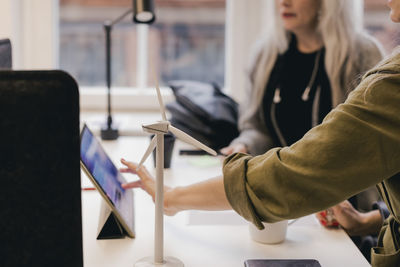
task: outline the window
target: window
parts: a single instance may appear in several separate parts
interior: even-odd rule
[[[139,97],[150,93],[141,85],[146,84],[153,87],[154,83],[147,67],[137,67],[147,61],[136,58],[144,55],[138,51],[142,43],[138,41],[138,35],[148,35],[145,54],[154,58],[157,73],[162,86],[170,79],[194,79],[217,82],[224,85],[227,93],[239,101],[244,98],[244,67],[248,59],[250,47],[259,35],[265,25],[264,11],[270,0],[155,0],[157,22],[147,29],[133,24],[129,18],[117,25],[113,31],[113,57],[112,61],[113,81],[113,100],[119,108],[157,108],[157,102],[148,106],[154,96],[144,99]],[[132,0],[41,0],[34,1],[15,0],[2,0],[0,4],[0,34],[11,38],[13,45],[13,66],[17,69],[26,69],[61,68],[71,73],[78,81],[81,88],[81,104],[84,109],[99,108],[104,110],[106,103],[105,92],[105,38],[102,25],[105,20],[115,19],[132,6]],[[388,17],[389,10],[384,0],[365,0],[365,23],[367,30],[379,40],[389,53],[398,43],[400,30]],[[130,99],[126,98],[131,94],[135,95]],[[132,87],[139,90],[126,90]]]
[[[365,0],[365,17],[365,26],[368,32],[378,39],[378,40],[383,46],[386,52],[389,53],[393,50],[393,48],[400,44],[400,29],[398,24],[392,22],[389,18],[389,14],[390,10],[387,6],[387,1],[377,0]]]
[[[156,22],[149,27],[132,23],[132,14],[112,28],[112,87],[128,88],[139,87],[155,84],[146,60],[140,60],[140,55],[146,54],[154,65],[160,79],[160,85],[165,85],[169,80],[180,79],[186,79],[217,82],[221,87],[224,83],[225,41],[225,0],[155,0]],[[132,6],[132,0],[60,0],[60,42],[59,57],[60,67],[73,75],[81,86],[92,88],[105,85],[105,34],[102,26],[104,21],[117,18]],[[148,39],[144,46],[140,44],[141,38]],[[145,82],[139,81],[145,77]]]

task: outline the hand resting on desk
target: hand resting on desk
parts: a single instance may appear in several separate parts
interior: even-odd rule
[[[244,153],[248,153],[247,149],[245,145],[240,143],[236,143],[223,148],[219,151],[224,155],[229,155],[235,153],[240,153],[238,152]]]
[[[346,200],[338,204],[331,208],[335,219],[346,232],[351,236],[361,236],[374,234],[378,234],[380,229],[382,225],[383,220],[379,211],[378,210],[374,210],[366,213],[362,213],[358,211],[352,206],[350,202]],[[320,220],[322,224],[328,227],[331,226],[321,214],[322,213],[317,213],[316,216]]]

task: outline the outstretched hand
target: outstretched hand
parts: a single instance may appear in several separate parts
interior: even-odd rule
[[[120,168],[120,172],[125,173],[130,173],[138,176],[139,180],[133,182],[122,184],[123,189],[140,188],[146,191],[152,198],[155,202],[155,197],[156,185],[155,180],[152,176],[148,171],[146,167],[142,166],[138,169],[138,164],[131,162],[126,161],[125,159],[121,159],[121,163],[127,167],[125,168]],[[179,210],[174,207],[170,207],[168,206],[170,195],[172,194],[172,190],[169,186],[164,186],[164,213],[171,216],[176,214]]]

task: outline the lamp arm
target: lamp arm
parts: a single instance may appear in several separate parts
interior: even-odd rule
[[[133,8],[128,9],[130,10],[125,11],[122,15],[111,21],[108,20],[104,22],[103,26],[105,31],[106,43],[106,74],[107,96],[107,103],[108,101],[107,110],[107,125],[110,130],[112,124],[111,107],[111,34],[112,26],[118,23],[122,20],[128,15],[133,12]]]
[[[106,21],[105,24],[107,23],[108,25],[112,26],[118,23],[122,20],[128,15],[133,12],[133,8],[130,8],[130,9],[126,11],[121,15],[112,21]]]
[[[123,14],[112,21],[108,20],[104,22],[103,26],[105,31],[106,41],[106,81],[108,89],[112,88],[111,87],[111,34],[112,26],[118,23],[122,20],[128,15],[133,12],[133,8],[130,8],[130,9],[124,12]]]
[[[149,0],[145,3],[141,1],[135,0],[133,2],[133,7],[129,9],[122,14],[114,20],[108,20],[103,23],[103,27],[105,31],[106,58],[106,75],[107,97],[107,123],[106,128],[102,128],[101,132],[101,136],[103,140],[114,140],[118,138],[118,129],[112,127],[111,102],[111,85],[112,81],[111,66],[111,35],[112,27],[116,24],[123,20],[126,16],[135,11],[142,15],[140,18],[136,18],[136,12],[134,15],[134,22],[139,23],[150,23],[154,21],[155,17],[153,11],[153,1]]]

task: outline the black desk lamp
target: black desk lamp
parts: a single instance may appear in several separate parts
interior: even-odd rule
[[[133,12],[133,22],[138,23],[142,23],[149,24],[155,21],[154,4],[153,0],[133,0],[133,8],[129,9],[119,17],[112,21],[105,21],[103,25],[105,31],[106,43],[106,81],[108,93],[107,96],[107,106],[108,110],[107,121],[106,125],[101,129],[101,138],[104,140],[114,140],[118,138],[119,134],[118,129],[114,127],[112,122],[111,107],[111,34],[112,26],[118,23],[128,15]]]

